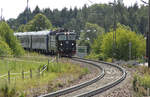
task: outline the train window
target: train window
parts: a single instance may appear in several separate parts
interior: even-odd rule
[[[66,35],[59,35],[58,40],[66,40]]]
[[[55,41],[55,36],[52,36],[50,37],[51,41]]]
[[[75,40],[76,39],[76,35],[68,35],[68,40]]]

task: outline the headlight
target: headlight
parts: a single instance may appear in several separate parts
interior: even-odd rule
[[[61,43],[60,45],[62,46],[64,44]]]
[[[74,44],[75,43],[72,43],[72,47]]]

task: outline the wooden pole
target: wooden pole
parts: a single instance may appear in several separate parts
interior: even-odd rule
[[[30,69],[30,77],[32,80],[32,69]]]
[[[57,53],[56,59],[57,65],[58,63],[58,55]]]
[[[8,81],[10,84],[10,71],[8,71]]]
[[[129,42],[129,60],[131,60],[132,48],[132,44],[133,43]]]
[[[49,58],[48,60],[47,71],[49,70]]]
[[[150,0],[149,1],[149,30],[147,38],[148,38],[148,43],[147,43],[148,45],[147,49],[148,57],[148,66],[150,69],[150,49],[149,51],[150,47]]]
[[[22,70],[22,78],[24,81],[24,70]]]
[[[147,88],[147,96],[149,97],[149,88]]]
[[[38,69],[38,76],[40,79],[40,66]]]

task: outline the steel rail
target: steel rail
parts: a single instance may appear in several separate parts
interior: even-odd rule
[[[104,77],[105,73],[104,69],[99,65],[92,63],[92,61],[87,60],[78,58],[76,57],[71,58],[76,61],[78,61],[90,64],[99,68],[102,72],[96,77],[90,80],[80,84],[75,85],[71,87],[56,91],[56,92],[49,93],[44,95],[38,96],[41,97],[56,97],[67,94],[80,89],[92,84],[96,82]]]
[[[78,85],[72,86],[72,87],[61,90],[51,93],[40,96],[38,97],[57,97],[62,95],[67,94],[80,89],[92,84],[93,83],[101,79],[102,77],[103,79],[104,73],[104,69],[98,65],[91,62],[96,62],[105,64],[118,68],[122,73],[121,77],[116,80],[101,87],[97,89],[93,90],[90,91],[82,94],[80,94],[74,97],[90,97],[95,95],[99,93],[101,93],[117,85],[121,82],[126,78],[126,73],[125,69],[124,69],[120,66],[116,64],[106,62],[102,61],[96,61],[87,59],[77,58],[79,57],[74,57],[71,59],[82,62],[89,63],[103,70],[102,73],[102,74],[95,78],[89,81],[82,83]]]
[[[120,66],[116,64],[106,62],[102,61],[94,61],[97,62],[105,64],[110,65],[119,69],[122,73],[121,77],[114,81],[103,86],[91,91],[81,94],[80,94],[76,96],[73,97],[90,97],[103,92],[117,85],[121,82],[126,78],[126,73],[125,69]]]

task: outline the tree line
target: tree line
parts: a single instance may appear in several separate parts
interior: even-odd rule
[[[128,55],[129,51],[129,43],[133,44],[132,45],[131,50],[132,50],[131,55],[131,59],[134,59],[145,56],[145,41],[144,36],[148,29],[148,16],[147,11],[148,13],[148,8],[147,6],[143,6],[139,7],[136,3],[133,6],[127,7],[122,4],[118,2],[116,6],[111,5],[107,4],[97,4],[90,6],[88,6],[84,5],[81,9],[73,8],[75,9],[70,9],[64,8],[61,10],[56,9],[52,10],[49,8],[47,8],[40,10],[38,6],[31,13],[31,9],[25,9],[25,11],[20,14],[17,19],[9,19],[7,22],[11,28],[15,31],[21,32],[30,31],[36,31],[48,29],[54,29],[60,27],[66,28],[70,30],[75,30],[78,36],[79,40],[77,41],[78,45],[82,45],[88,47],[89,58],[96,58],[104,60],[111,58],[127,60],[129,59]],[[114,21],[116,21],[116,35],[117,37],[116,42],[114,47],[114,44],[113,35],[114,31],[113,26],[114,28]]]
[[[79,9],[75,7],[74,9],[70,8],[71,9],[64,8],[61,10],[56,9],[52,10],[50,8],[46,8],[41,10],[38,6],[32,11],[30,9],[26,9],[21,13],[19,15],[16,19],[10,19],[7,21],[10,26],[13,30],[17,31],[20,25],[25,24],[26,24],[31,20],[35,17],[34,16],[40,13],[46,16],[51,22],[54,28],[55,27],[61,27],[69,29],[74,30],[79,34],[80,34],[80,31],[84,29],[85,25],[87,22],[91,23],[96,24],[104,28],[106,33],[107,32],[111,30],[109,29],[112,28],[114,24],[114,18],[116,23],[120,23],[122,24],[130,27],[132,31],[136,31],[134,32],[145,34],[148,30],[148,6],[141,5],[143,6],[139,7],[136,2],[133,6],[127,7],[125,5],[118,2],[115,6],[108,4],[95,4],[91,6],[84,5],[83,7]],[[115,19],[114,16],[115,17],[117,18]],[[114,10],[114,14],[113,12]]]

